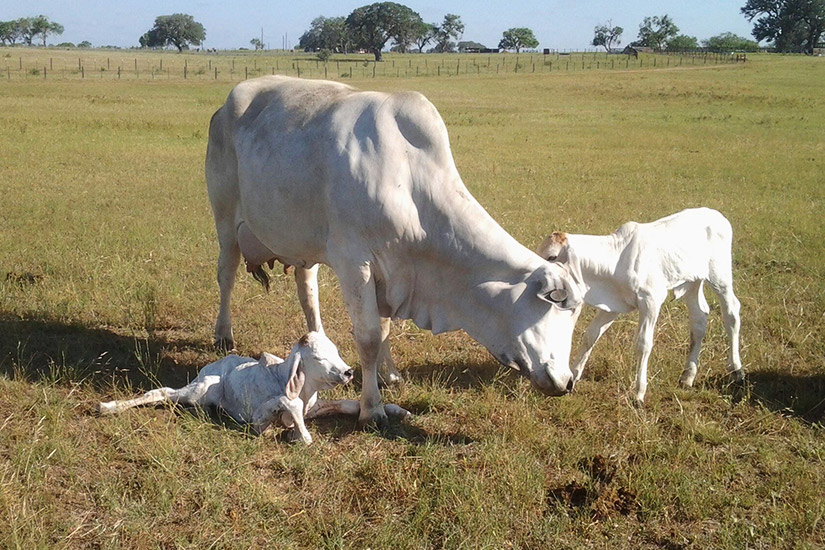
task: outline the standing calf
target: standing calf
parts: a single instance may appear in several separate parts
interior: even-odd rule
[[[637,403],[643,403],[647,385],[647,366],[652,346],[653,333],[659,310],[671,289],[677,299],[683,297],[688,307],[691,329],[691,348],[680,382],[685,386],[692,386],[696,375],[701,343],[704,337],[709,309],[703,293],[703,282],[707,281],[720,300],[723,321],[730,343],[728,370],[733,381],[742,381],[743,372],[739,354],[740,304],[733,292],[731,256],[732,230],[729,221],[719,212],[706,207],[685,210],[650,223],[627,222],[610,235],[601,236],[552,233],[537,249],[537,254],[550,261],[565,262],[571,248],[578,258],[586,290],[584,301],[600,310],[586,330],[580,351],[572,369],[576,382],[581,378],[584,366],[595,344],[619,314],[639,309],[640,317],[637,344],[638,371],[634,390]]]
[[[163,388],[156,389],[134,399],[99,403],[100,414],[114,414],[131,407],[168,401],[188,405],[219,407],[239,423],[251,423],[254,431],[260,433],[273,424],[288,428],[295,427],[302,441],[309,445],[312,441],[303,419],[338,413],[357,415],[361,408],[355,400],[317,401],[317,391],[348,383],[353,378],[353,371],[340,357],[335,345],[322,333],[310,332],[298,341],[285,361],[273,355],[264,353],[259,360],[235,355],[225,357],[202,368],[194,381],[181,389]],[[403,417],[409,414],[405,409],[392,405],[386,405],[386,414]]]

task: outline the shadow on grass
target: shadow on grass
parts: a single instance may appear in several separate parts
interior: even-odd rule
[[[20,377],[31,382],[47,380],[57,383],[90,383],[97,389],[107,391],[113,388],[130,388],[136,391],[147,391],[159,383],[174,387],[182,386],[195,376],[199,367],[203,366],[201,342],[154,334],[147,337],[122,335],[109,330],[68,324],[47,320],[19,320],[0,317],[0,374],[12,377]]]
[[[729,384],[726,377],[720,377],[714,381],[714,385],[722,392],[730,394],[735,402],[745,401],[751,403],[757,403],[772,411],[799,418],[810,423],[825,423],[825,373],[807,374],[797,374],[772,370],[761,370],[748,373],[744,384]]]
[[[491,357],[488,361],[480,362],[476,361],[447,364],[433,363],[426,363],[407,367],[402,374],[408,380],[447,388],[463,390],[498,384],[502,384],[508,389],[514,389],[519,376],[508,371],[512,370],[499,364]]]

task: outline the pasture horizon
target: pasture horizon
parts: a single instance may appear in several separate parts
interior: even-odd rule
[[[650,221],[690,206],[718,208],[734,225],[734,286],[742,305],[742,355],[749,382],[741,389],[726,386],[726,341],[714,297],[695,389],[676,387],[689,344],[685,304],[669,301],[661,312],[651,359],[646,407],[638,411],[626,399],[633,381],[635,316],[621,317],[595,349],[577,393],[558,399],[543,398],[461,332],[434,336],[408,322],[393,323],[392,350],[406,383],[384,395],[417,415],[408,425],[393,425],[385,435],[355,431],[349,419],[310,424],[314,446],[287,446],[271,436],[255,438],[223,420],[168,408],[135,410],[116,418],[94,417],[97,401],[124,397],[158,384],[178,386],[216,356],[210,344],[219,297],[215,277],[217,246],[203,175],[208,122],[237,80],[113,78],[110,68],[93,78],[0,77],[0,194],[0,390],[0,510],[6,523],[0,546],[12,548],[248,547],[274,544],[281,548],[544,548],[549,540],[561,548],[817,548],[825,544],[825,433],[825,268],[821,219],[825,206],[825,100],[813,84],[825,78],[822,58],[756,55],[743,64],[628,71],[587,70],[407,78],[353,75],[345,81],[361,89],[420,91],[437,106],[447,126],[457,167],[471,193],[514,238],[533,249],[551,230],[606,234],[627,220]],[[292,280],[276,273],[269,296],[241,272],[232,305],[240,353],[286,355],[305,327]],[[321,307],[326,331],[350,365],[358,362],[335,276],[321,268]],[[332,396],[357,397],[357,385],[332,392]],[[586,313],[573,339],[578,343]]]
[[[644,53],[636,57],[595,51],[539,53],[535,52],[482,54],[385,54],[385,61],[375,62],[370,54],[334,54],[327,63],[319,60],[317,55],[293,51],[233,52],[188,52],[184,53],[132,50],[76,49],[0,47],[0,57],[5,63],[0,69],[0,80],[41,79],[209,80],[236,82],[245,79],[269,74],[337,80],[376,78],[405,78],[438,76],[495,75],[511,73],[565,73],[599,70],[635,70],[722,65],[740,62],[746,58],[744,54],[724,54],[708,52],[672,53]]]

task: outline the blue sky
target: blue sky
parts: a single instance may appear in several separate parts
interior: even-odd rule
[[[80,42],[88,39],[94,46],[112,45],[123,47],[136,46],[141,35],[152,27],[155,16],[176,13],[189,13],[207,29],[204,47],[223,49],[249,47],[250,39],[263,35],[268,48],[282,48],[285,38],[292,47],[316,16],[346,16],[355,8],[372,2],[368,0],[324,0],[313,2],[270,0],[181,0],[175,1],[137,0],[40,0],[20,1],[0,0],[0,21],[42,14],[66,27],[63,36],[50,38],[50,42]],[[542,48],[579,49],[589,47],[595,26],[609,21],[624,28],[622,45],[636,39],[639,25],[645,16],[669,14],[683,33],[703,39],[728,31],[750,38],[752,26],[738,11],[746,0],[677,0],[663,0],[658,2],[597,0],[588,2],[564,2],[548,0],[472,1],[397,0],[420,14],[426,22],[440,22],[447,13],[459,14],[465,25],[464,40],[472,40],[490,47],[497,45],[504,30],[513,27],[527,27],[533,30]]]

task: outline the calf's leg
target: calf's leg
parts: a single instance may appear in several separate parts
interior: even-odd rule
[[[641,405],[643,404],[647,386],[647,373],[648,363],[652,348],[655,327],[661,305],[663,300],[652,297],[644,297],[639,302],[639,323],[637,340],[636,344],[637,364],[637,375],[634,387],[634,397],[637,404]]]
[[[683,372],[680,378],[680,384],[686,387],[692,387],[698,371],[698,361],[702,342],[706,332],[707,320],[709,309],[703,293],[703,286],[702,281],[696,281],[685,293],[684,300],[688,308],[689,319],[691,328],[691,341],[689,353]]]
[[[107,402],[100,402],[98,409],[100,414],[113,414],[121,412],[129,408],[145,405],[154,404],[167,401],[174,403],[179,403],[187,405],[212,405],[217,403],[206,403],[203,398],[207,395],[209,384],[201,382],[195,382],[179,389],[174,389],[165,387],[152,390],[139,397],[127,400],[118,400]]]
[[[581,379],[585,365],[597,341],[607,330],[615,320],[619,314],[600,310],[588,326],[584,334],[580,348],[572,369],[574,376],[574,381],[577,382]]]

